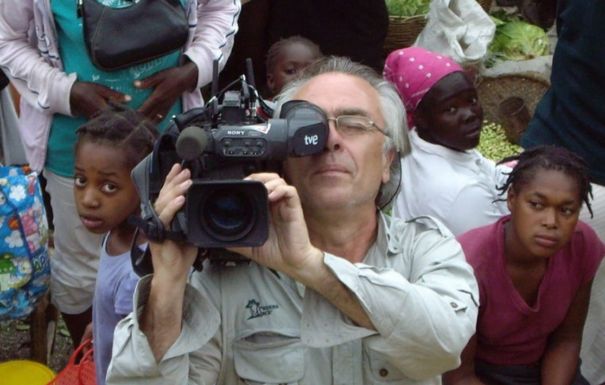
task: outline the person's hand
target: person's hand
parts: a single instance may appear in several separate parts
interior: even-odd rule
[[[150,241],[150,247],[155,277],[171,284],[178,282],[183,284],[186,282],[188,273],[197,255],[197,247],[189,244],[182,244],[169,240],[165,240],[161,243],[158,243]],[[178,210],[182,208],[185,202],[185,194],[192,183],[190,171],[182,168],[179,164],[175,164],[166,177],[164,184],[154,205],[155,210],[164,226],[168,228]]]
[[[84,331],[83,335],[80,341],[79,345],[82,345],[87,339],[93,340],[93,324],[91,321],[86,327]],[[82,353],[86,353],[89,349],[89,347],[85,347],[82,351]]]
[[[263,246],[251,248],[233,248],[229,249],[251,259],[262,265],[285,273],[295,278],[297,273],[318,262],[323,253],[311,244],[300,200],[296,188],[288,184],[275,173],[258,173],[251,175],[245,179],[262,182],[268,191],[268,197],[270,208],[270,225],[268,239]]]
[[[98,112],[108,106],[109,101],[121,103],[125,103],[131,100],[130,96],[113,90],[105,86],[99,84],[88,82],[81,82],[77,81],[72,86],[70,94],[70,104],[73,116],[81,116],[89,119]]]
[[[138,80],[134,82],[135,87],[142,89],[153,88],[153,91],[143,104],[139,107],[138,111],[152,121],[158,122],[164,119],[164,118],[178,98],[185,92],[193,89],[197,83],[197,77],[198,73],[197,66],[192,62],[188,62],[182,66],[168,69],[159,72],[143,80]]]

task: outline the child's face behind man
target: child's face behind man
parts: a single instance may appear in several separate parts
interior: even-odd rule
[[[461,72],[453,72],[436,83],[421,101],[414,115],[417,130],[420,137],[428,142],[441,145],[457,151],[463,151],[471,149],[477,146],[479,142],[483,118],[483,110],[478,100],[477,92],[471,81]]]
[[[286,84],[293,80],[303,69],[311,64],[318,59],[314,51],[305,44],[296,42],[291,44],[286,45],[277,57],[273,71],[267,73],[267,85],[271,93],[274,95],[278,94]]]
[[[77,146],[76,157],[74,191],[77,211],[84,226],[93,233],[102,234],[122,226],[128,226],[126,221],[129,215],[133,214],[139,208],[139,198],[134,185],[130,177],[130,168],[126,166],[126,157],[123,150],[106,144],[85,141]]]

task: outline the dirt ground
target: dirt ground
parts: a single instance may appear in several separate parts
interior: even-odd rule
[[[29,325],[27,321],[2,321],[0,324],[0,363],[11,360],[22,359],[30,359],[30,340]],[[50,362],[47,364],[53,371],[58,372],[66,365],[72,350],[71,339],[62,321],[60,319],[57,327],[50,357]]]

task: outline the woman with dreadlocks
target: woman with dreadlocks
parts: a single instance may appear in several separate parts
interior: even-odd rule
[[[605,251],[605,247],[591,228],[577,219],[583,203],[589,208],[590,185],[587,168],[583,160],[566,149],[549,146],[542,146],[527,151],[514,158],[519,161],[500,190],[508,193],[506,200],[510,213],[491,225],[471,230],[461,235],[459,239],[469,263],[473,266],[480,290],[480,307],[475,336],[471,338],[462,356],[462,365],[457,369],[444,375],[444,384],[588,384],[579,371],[579,355],[583,329],[593,277]]]

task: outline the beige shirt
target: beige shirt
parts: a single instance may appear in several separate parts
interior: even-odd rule
[[[471,267],[466,263],[461,247],[445,227],[429,217],[418,218],[408,223],[379,214],[379,229],[376,241],[367,254],[363,263],[353,264],[342,258],[325,253],[324,262],[341,282],[354,292],[378,331],[358,327],[334,306],[319,295],[284,275],[253,263],[221,268],[207,263],[203,272],[193,274],[185,295],[184,315],[181,335],[160,362],[156,363],[145,336],[140,330],[137,317],[131,314],[118,325],[114,336],[113,358],[108,374],[108,384],[291,384],[312,385],[335,384],[440,384],[439,374],[459,365],[459,355],[474,332],[478,308],[478,291]],[[150,277],[144,277],[135,292],[135,302],[139,316],[148,296]]]

